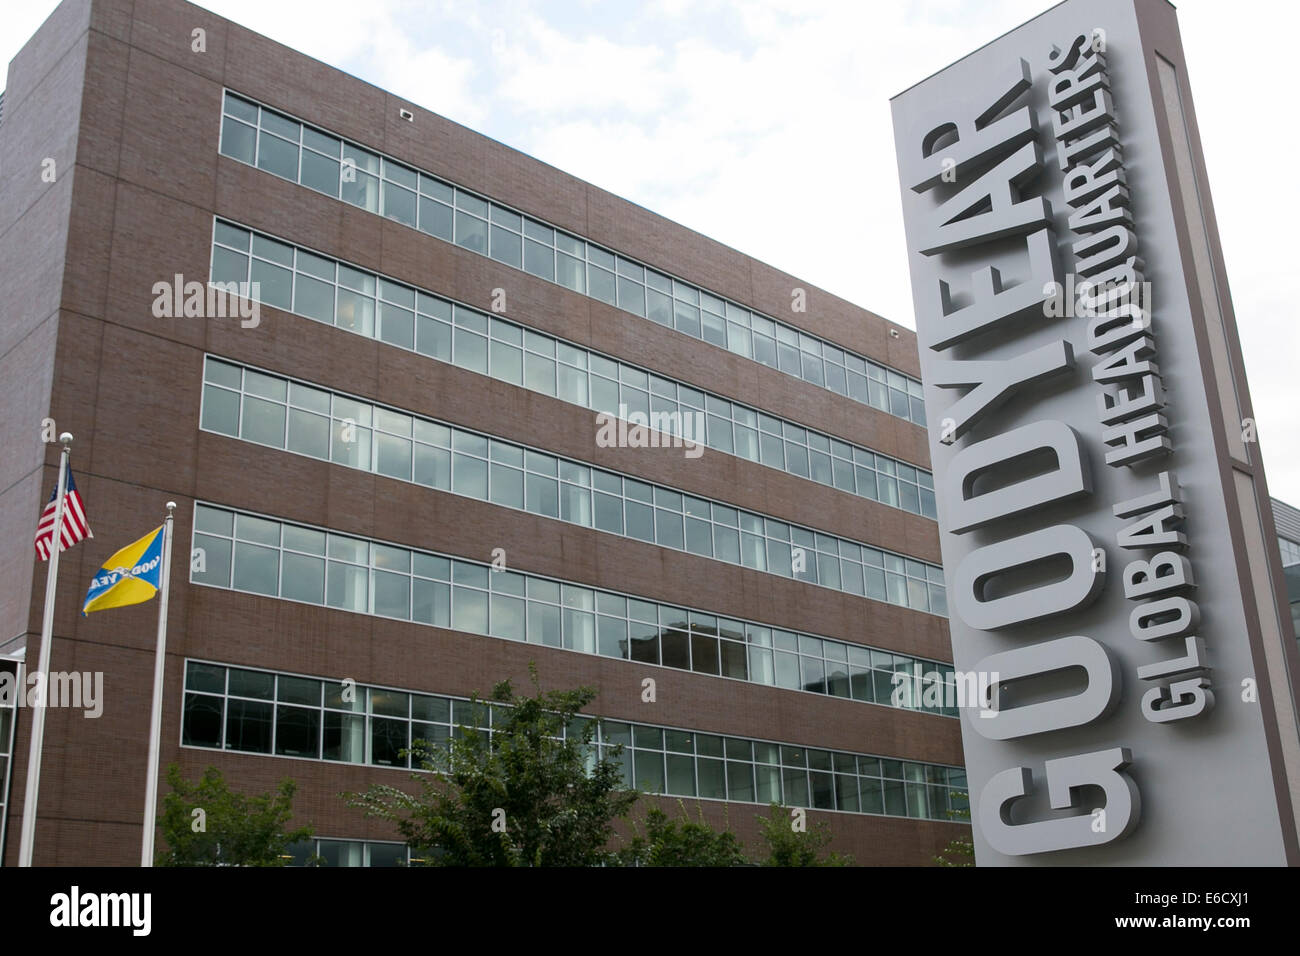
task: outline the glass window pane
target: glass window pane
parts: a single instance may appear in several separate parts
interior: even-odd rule
[[[530,273],[548,280],[555,281],[555,253],[550,246],[529,239],[524,242],[524,269]]]
[[[203,390],[203,409],[201,419],[201,428],[237,437],[239,433],[240,405],[240,395],[234,392],[208,385]]]
[[[322,133],[309,127],[302,127],[302,138],[303,144],[320,153],[336,159],[340,156],[341,144],[340,140],[335,137]]]
[[[360,763],[364,761],[366,739],[365,734],[365,717],[361,715],[340,713],[331,710],[324,713],[322,759],[356,763]]]
[[[330,606],[356,612],[365,613],[369,612],[368,595],[368,573],[365,568],[329,561],[327,571],[327,602]]]
[[[287,311],[291,308],[292,294],[292,274],[288,269],[254,258],[251,268],[251,281],[257,284],[257,300]]]
[[[657,751],[646,751],[636,750],[634,754],[635,788],[648,793],[664,793],[664,755]]]
[[[230,93],[226,93],[224,98],[223,111],[228,114],[255,124],[258,120],[259,110],[258,106]]]
[[[450,490],[451,468],[451,456],[447,450],[417,443],[414,447],[413,462],[413,478],[415,482],[431,487],[446,490]]]
[[[402,750],[409,746],[409,726],[408,721],[371,717],[371,762],[378,765],[391,766],[407,766],[407,759],[401,755]]]
[[[221,694],[225,692],[226,686],[226,668],[214,665],[203,664],[196,662],[187,662],[185,687],[194,691],[203,691]]]
[[[337,160],[325,157],[309,150],[303,150],[302,157],[301,184],[337,198],[339,194],[340,174],[339,176],[340,165]]]
[[[444,583],[416,578],[412,582],[412,620],[441,627],[449,627],[450,619],[450,586]]]
[[[616,304],[616,296],[615,277],[613,273],[593,265],[588,268],[589,294],[593,297],[612,305]]]
[[[221,748],[223,722],[224,702],[221,698],[190,693],[185,695],[182,737],[182,744],[190,746]]]
[[[380,182],[377,176],[361,171],[357,166],[349,162],[346,156],[341,169],[341,199],[370,212],[378,212]],[[349,150],[345,145],[345,153]]]
[[[628,659],[628,635],[627,622],[621,619],[602,616],[598,617],[597,628],[597,652],[604,656]]]
[[[595,616],[589,612],[576,610],[564,607],[562,615],[564,647],[587,653],[595,653]]]
[[[481,374],[486,374],[488,370],[487,347],[487,338],[457,326],[454,331],[453,342],[453,360],[456,365]]]
[[[324,559],[291,553],[285,553],[283,557],[281,596],[287,599],[297,600],[319,605],[324,604],[324,590],[325,564]]]
[[[691,305],[678,301],[674,303],[675,328],[697,338],[701,336],[700,317],[699,309]]]
[[[231,668],[229,672],[229,693],[233,696],[251,697],[270,700],[274,695],[275,675],[267,672]]]
[[[490,239],[491,243],[490,252],[492,258],[517,268],[522,268],[522,239],[518,234],[504,229],[494,224],[490,230]]]
[[[488,464],[482,460],[458,453],[453,454],[452,490],[457,493],[484,500],[488,498]]]
[[[585,293],[586,289],[585,274],[586,267],[583,261],[561,252],[557,252],[556,257],[557,272],[556,281],[560,284],[579,293]]]
[[[528,630],[527,637],[529,642],[554,647],[562,646],[560,615],[560,608],[530,600],[528,604]]]
[[[523,385],[523,352],[518,348],[493,339],[490,343],[490,374],[495,378],[516,385]]]
[[[412,311],[387,303],[379,303],[379,338],[383,341],[408,349],[414,348],[414,315]]]
[[[720,673],[719,660],[719,641],[715,636],[696,633],[691,636],[691,660],[692,670],[696,672],[716,675]]]
[[[417,208],[417,200],[416,193],[385,180],[382,184],[382,215],[412,227],[416,226]]]
[[[230,541],[201,534],[194,534],[194,547],[197,552],[191,563],[191,582],[229,588],[231,577],[231,567],[232,545]]]
[[[225,155],[251,165],[254,163],[256,134],[255,129],[230,117],[225,117],[222,122],[221,145],[220,150]]]
[[[474,252],[486,255],[488,250],[487,223],[458,209],[455,214],[455,243]]]
[[[248,281],[249,257],[218,246],[214,246],[212,255],[211,282],[227,283],[232,282],[244,283]],[[247,291],[250,298],[256,298],[251,291]]]
[[[421,196],[418,202],[419,219],[418,224],[420,230],[428,234],[447,241],[451,241],[453,234],[453,212],[450,207],[432,199]]]
[[[684,548],[683,519],[681,513],[668,511],[663,509],[656,509],[655,516],[655,528],[656,542],[662,546],[669,547],[680,550]]]
[[[285,756],[303,757],[315,759],[319,757],[320,743],[321,711],[314,709],[280,706],[276,713],[276,753]]]
[[[416,349],[421,353],[445,362],[452,362],[452,326],[420,314],[417,319],[418,335]]]
[[[490,600],[490,635],[521,641],[525,639],[525,627],[526,605],[523,599],[500,594],[492,594]]]
[[[261,112],[261,124],[264,129],[295,143],[299,141],[301,134],[300,124],[290,118],[264,108]]]
[[[226,705],[226,732],[225,743],[226,749],[248,752],[271,753],[273,705],[269,702],[229,699]]]
[[[238,590],[274,596],[278,593],[279,561],[279,552],[275,549],[242,543],[236,544],[233,577],[233,587]]]
[[[336,326],[367,337],[372,337],[374,329],[375,302],[373,297],[361,295],[348,289],[339,288],[337,294]]]
[[[488,593],[477,590],[459,586],[453,588],[452,603],[452,625],[454,629],[479,634],[488,634]]]
[[[376,570],[374,574],[374,614],[402,619],[410,619],[410,587],[411,579],[406,575]]]
[[[695,791],[694,757],[688,755],[668,754],[666,759],[667,765],[667,792],[674,795],[695,796]]]
[[[526,480],[527,511],[554,518],[559,516],[558,484],[556,480],[529,473]]]
[[[690,670],[690,657],[689,636],[686,631],[675,628],[665,628],[661,635],[662,662],[664,666],[685,670]]]
[[[641,316],[646,315],[646,290],[642,284],[631,279],[620,276],[617,281],[617,287],[618,307]]]
[[[299,150],[298,146],[270,134],[265,129],[259,134],[258,167],[274,174],[297,182],[298,174],[298,160]]]
[[[388,435],[381,434],[376,437],[376,470],[380,474],[406,481],[411,480],[412,453],[412,444],[409,440]]]

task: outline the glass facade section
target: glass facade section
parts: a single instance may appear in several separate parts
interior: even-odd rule
[[[594,741],[600,753],[622,763],[624,785],[644,792],[761,804],[776,802],[788,806],[948,821],[949,811],[967,808],[965,769],[598,718]],[[392,756],[395,742],[419,740],[434,748],[444,747],[468,721],[491,736],[505,711],[498,703],[470,711],[464,699],[355,684],[345,696],[340,682],[188,660],[181,745],[390,767],[407,767],[410,761]],[[294,746],[305,746],[303,753],[283,754],[280,727],[291,724]],[[314,739],[298,730],[304,725],[320,728]],[[366,865],[358,862],[335,862],[331,865]]]
[[[419,865],[422,861],[417,858],[413,860],[406,845],[400,842],[321,838],[314,838],[292,844],[286,848],[287,866],[374,867],[404,867],[410,865]]]
[[[939,615],[947,614],[942,568],[915,559],[654,484],[471,431],[209,356],[206,360],[201,428],[382,475],[703,556]]]
[[[952,665],[648,600],[640,597],[514,571],[493,571],[490,565],[255,516],[197,502],[193,537],[191,582],[496,637],[872,703],[955,716],[955,678]]]
[[[214,283],[275,279],[274,286],[259,286],[259,299],[295,313],[594,410],[618,416],[624,410],[648,416],[649,427],[668,435],[682,436],[707,447],[932,519],[936,517],[933,477],[929,471],[587,349],[219,219],[215,225],[211,276]]]
[[[395,161],[227,91],[224,98],[220,152],[228,156],[565,287],[919,425],[926,424],[921,382],[834,344],[611,251],[417,169]]]

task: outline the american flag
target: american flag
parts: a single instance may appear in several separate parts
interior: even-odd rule
[[[86,518],[82,501],[78,492],[69,465],[67,475],[63,520],[60,538],[60,552],[88,537],[94,538]],[[50,556],[57,504],[58,489],[57,485],[40,518],[35,538],[35,549],[40,560],[48,560]]]

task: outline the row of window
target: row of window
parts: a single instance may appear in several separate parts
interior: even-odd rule
[[[309,865],[339,867],[402,867],[423,861],[412,861],[406,844],[400,842],[315,838],[292,844],[285,849],[289,866],[304,867]]]
[[[932,613],[946,613],[942,570],[937,566],[816,531],[464,429],[379,406],[293,380],[209,357],[206,361],[201,425],[204,429],[607,532]]]
[[[196,504],[191,582],[490,636],[856,700],[956,716],[954,708],[941,706],[956,699],[952,665],[669,605],[520,572],[491,569],[490,565],[395,546],[203,504]],[[917,673],[938,676],[920,685],[909,679]]]
[[[919,381],[826,341],[674,278],[435,177],[227,92],[224,101],[220,153],[591,297],[918,424],[925,425],[923,393]]]
[[[211,275],[214,282],[256,283],[258,300],[292,312],[597,411],[619,414],[654,415],[671,433],[682,434],[681,423],[702,415],[706,429],[687,437],[724,452],[930,518],[936,517],[932,473],[920,468],[546,335],[222,220],[215,221]]]
[[[604,755],[620,761],[625,786],[649,793],[946,820],[950,811],[965,809],[965,769],[581,716],[564,733],[577,735],[594,720],[595,728],[587,758],[589,768]],[[437,696],[188,660],[182,728],[182,745],[301,758],[409,768],[409,756],[402,753],[416,741],[445,748],[462,727],[474,726],[490,734],[501,724],[505,706]]]
[[[1300,564],[1300,543],[1295,542],[1283,537],[1278,536],[1278,542],[1283,566],[1288,567],[1296,564]]]

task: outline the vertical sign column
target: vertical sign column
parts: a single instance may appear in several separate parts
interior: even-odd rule
[[[1169,6],[1144,0],[1068,0],[894,99],[895,133],[957,668],[999,680],[995,713],[984,718],[961,715],[979,863],[1283,863],[1295,855],[1295,829],[1279,741],[1295,734],[1294,720],[1278,723],[1270,698],[1238,692],[1267,682],[1259,646],[1259,611],[1239,573],[1251,560],[1220,461],[1230,453],[1217,391],[1203,361],[1204,319],[1196,303],[1153,97],[1151,37],[1176,37]]]

